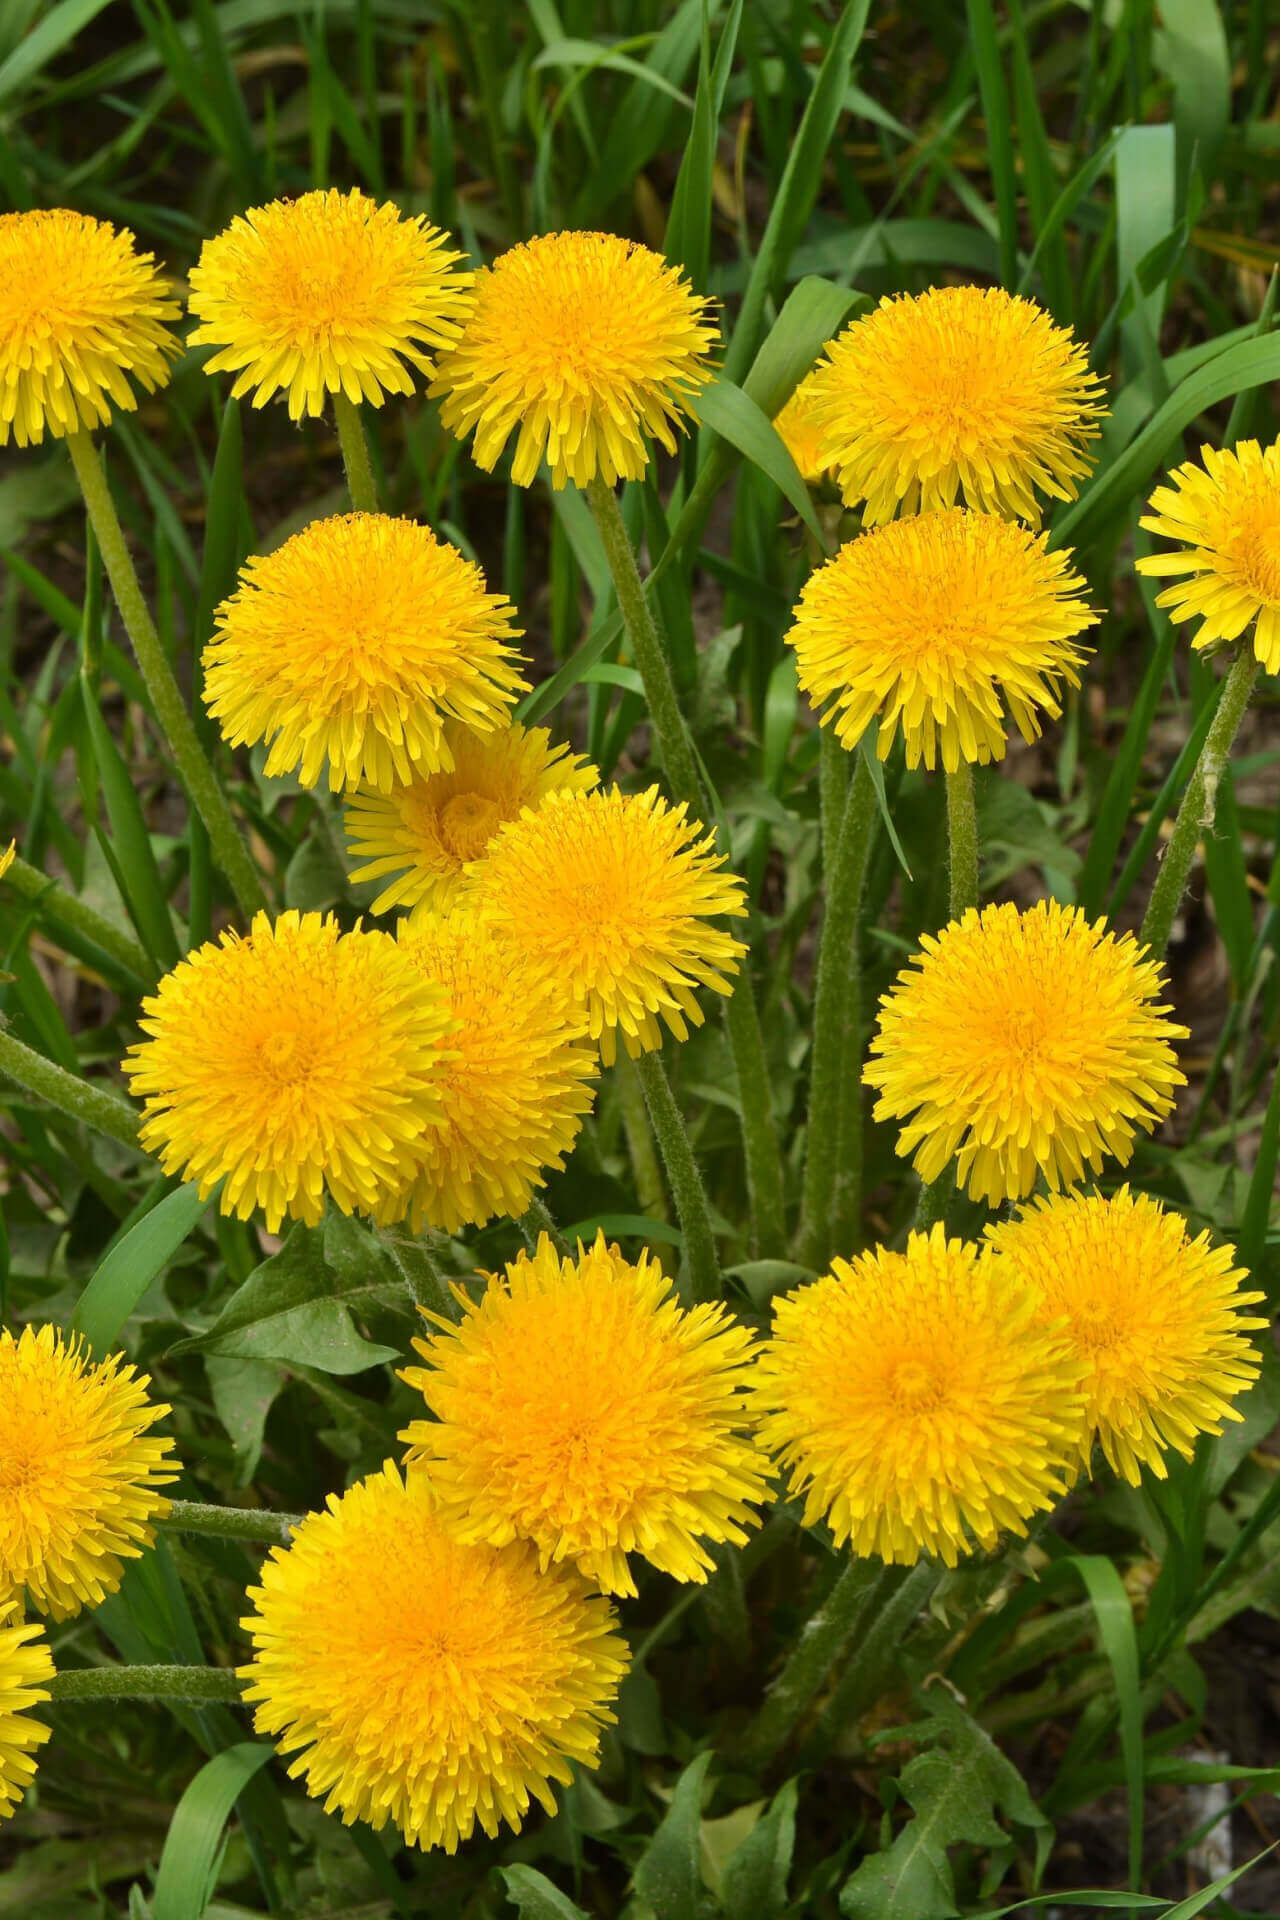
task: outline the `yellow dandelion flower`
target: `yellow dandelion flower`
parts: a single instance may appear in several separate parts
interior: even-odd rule
[[[35,1751],[49,1738],[50,1727],[29,1715],[28,1709],[50,1699],[48,1684],[55,1670],[40,1624],[23,1619],[16,1596],[0,1597],[0,1822],[9,1817],[22,1799],[36,1772]]]
[[[1051,1508],[1065,1491],[1082,1418],[1081,1370],[1061,1330],[1041,1322],[1036,1295],[994,1258],[947,1236],[939,1224],[930,1234],[910,1234],[905,1254],[876,1247],[774,1303],[773,1331],[755,1367],[754,1397],[763,1441],[790,1475],[791,1492],[803,1501],[806,1526],[826,1518],[838,1546],[850,1541],[854,1553],[909,1565],[924,1553],[937,1554],[950,1566],[977,1546],[991,1551],[1004,1531],[1025,1534],[1030,1516]]]
[[[1162,970],[1129,935],[1115,936],[1101,920],[1091,925],[1079,909],[1042,901],[1021,914],[1011,902],[970,911],[935,937],[923,936],[922,948],[881,1001],[879,1024],[863,1079],[881,1093],[874,1114],[880,1120],[915,1115],[899,1134],[898,1152],[913,1160],[922,1180],[934,1182],[955,1158],[959,1185],[989,1204],[1025,1196],[1041,1173],[1052,1188],[1075,1185],[1108,1154],[1126,1164],[1138,1129],[1149,1130],[1171,1110],[1182,1075],[1171,1042],[1188,1031],[1165,1018]]]
[[[462,440],[474,430],[473,458],[484,471],[492,470],[512,433],[519,432],[511,472],[516,485],[529,486],[545,456],[555,487],[584,486],[599,474],[607,483],[640,478],[648,468],[650,439],[674,452],[674,428],[693,412],[695,396],[712,376],[707,357],[718,337],[707,300],[696,294],[662,255],[611,234],[569,232],[544,235],[513,248],[476,276],[474,307],[457,345],[441,357],[430,392],[444,397],[441,421]]]
[[[511,705],[527,685],[518,670],[512,605],[501,595],[489,593],[480,569],[418,522],[355,512],[314,522],[270,555],[251,558],[241,572],[239,589],[218,608],[215,633],[205,651],[205,701],[230,745],[270,741],[265,771],[271,778],[297,769],[303,786],[315,786],[325,773],[334,792],[363,783],[380,792],[453,764],[449,722],[482,734],[506,726]]]
[[[181,344],[167,325],[179,317],[180,307],[150,253],[138,254],[132,232],[67,209],[0,214],[0,447],[12,436],[20,447],[41,442],[46,432],[57,439],[108,424],[113,406],[132,412],[137,405],[132,382],[151,392],[165,385]]]
[[[230,931],[188,955],[143,1003],[142,1040],[123,1063],[133,1092],[146,1103],[141,1139],[168,1173],[179,1172],[207,1195],[221,1181],[220,1211],[246,1218],[259,1208],[273,1233],[286,1215],[315,1226],[321,1219],[326,1191],[344,1213],[384,1209],[388,1192],[403,1190],[420,1167],[426,1132],[441,1119],[440,1080],[448,1056],[450,1016],[443,998],[387,933],[359,930],[343,935],[332,917],[290,911],[273,921],[259,913],[247,938]]]
[[[218,347],[205,371],[236,373],[233,398],[251,392],[258,408],[279,392],[286,395],[292,420],[321,413],[327,395],[342,393],[351,401],[381,405],[386,393],[411,394],[414,374],[431,375],[432,354],[453,345],[470,308],[472,276],[456,264],[463,258],[423,216],[405,219],[393,204],[380,205],[358,190],[327,189],[250,210],[205,244],[190,277],[190,309],[199,322],[191,341]]]
[[[460,896],[465,867],[483,856],[499,827],[558,789],[587,790],[599,783],[596,768],[562,744],[552,745],[549,730],[512,725],[483,735],[452,722],[444,730],[453,766],[447,771],[418,775],[385,794],[358,788],[346,810],[345,827],[353,857],[365,863],[351,872],[353,883],[394,878],[372,903],[375,915],[397,906],[445,909]]]
[[[1224,1420],[1242,1419],[1230,1401],[1253,1385],[1261,1357],[1246,1335],[1269,1324],[1239,1311],[1264,1299],[1263,1294],[1241,1290],[1248,1276],[1233,1265],[1234,1249],[1211,1246],[1207,1233],[1191,1239],[1180,1216],[1125,1188],[1111,1198],[1081,1194],[1038,1199],[1017,1220],[987,1227],[990,1243],[1026,1287],[1040,1298],[1042,1315],[1063,1324],[1084,1371],[1087,1416],[1079,1460],[1086,1471],[1095,1439],[1115,1472],[1136,1486],[1143,1464],[1165,1478],[1164,1449],[1171,1447],[1190,1459],[1199,1433],[1219,1434]]]
[[[824,463],[834,468],[846,505],[864,501],[864,521],[869,525],[963,501],[974,509],[1039,522],[1038,492],[1055,499],[1073,499],[1092,462],[1085,445],[1098,434],[1103,388],[1088,371],[1085,350],[1032,301],[999,290],[965,286],[932,289],[922,295],[889,297],[838,336],[815,372],[813,407]]]
[[[540,1572],[531,1548],[467,1546],[444,1530],[422,1477],[403,1483],[393,1463],[304,1520],[287,1548],[273,1549],[249,1595],[257,1610],[242,1623],[254,1644],[254,1661],[241,1672],[259,1731],[275,1736],[282,1753],[300,1752],[289,1771],[348,1824],[360,1818],[379,1829],[391,1819],[410,1844],[454,1850],[478,1826],[492,1838],[503,1822],[518,1831],[532,1799],[554,1814],[553,1783],[569,1784],[573,1765],[597,1766],[600,1728],[615,1718],[609,1709],[628,1661],[611,1606],[568,1568]]]
[[[773,421],[775,429],[782,439],[803,479],[812,484],[822,479],[827,473],[827,463],[823,458],[821,437],[815,414],[815,374],[811,372],[800,382]]]
[[[424,1460],[445,1521],[460,1539],[500,1547],[520,1537],[533,1541],[543,1568],[567,1560],[607,1593],[637,1592],[626,1555],[635,1553],[682,1581],[704,1582],[712,1565],[705,1542],[742,1543],[757,1517],[748,1504],[765,1498],[767,1467],[742,1429],[749,1425],[745,1396],[754,1338],[719,1305],[680,1309],[656,1260],[646,1252],[634,1266],[599,1233],[593,1246],[561,1260],[548,1238],[493,1276],[480,1302],[464,1297],[465,1316],[459,1325],[431,1315],[439,1331],[414,1346],[428,1364],[401,1376],[420,1389],[435,1420],[416,1420],[402,1433],[412,1461]]]
[[[1201,620],[1191,644],[1199,650],[1236,639],[1256,620],[1252,647],[1267,672],[1280,672],[1280,441],[1264,448],[1248,439],[1225,451],[1202,445],[1200,467],[1191,461],[1173,471],[1170,484],[1156,488],[1140,526],[1180,543],[1180,550],[1138,558],[1137,571],[1149,575],[1191,575],[1160,592],[1156,601],[1177,621]]]
[[[25,1327],[19,1338],[0,1330],[0,1594],[24,1587],[38,1610],[60,1620],[98,1603],[120,1585],[123,1559],[136,1557],[153,1539],[152,1521],[168,1512],[169,1502],[157,1489],[177,1476],[169,1460],[173,1442],[146,1431],[170,1409],[147,1400],[148,1380],[115,1354],[96,1365],[78,1345],[67,1345],[53,1326]]]
[[[884,525],[854,539],[808,577],[789,637],[797,654],[799,683],[816,705],[830,702],[825,718],[845,746],[854,747],[874,716],[879,718],[878,752],[886,757],[901,727],[908,766],[942,764],[951,772],[963,761],[983,763],[1003,758],[1006,745],[1005,709],[1028,741],[1040,734],[1039,709],[1058,717],[1061,682],[1077,686],[1085,651],[1073,642],[1099,618],[1083,600],[1083,579],[1069,567],[1070,554],[1047,551],[1046,539],[996,516],[951,508]]]
[[[496,1215],[520,1216],[550,1169],[561,1169],[591,1106],[598,1061],[558,984],[531,966],[463,904],[440,916],[420,908],[398,928],[399,949],[443,999],[451,1018],[450,1053],[437,1082],[442,1114],[422,1143],[423,1160],[408,1194],[390,1193],[382,1215],[397,1219],[407,1213],[416,1232],[427,1226],[452,1232],[467,1224],[482,1225]]]
[[[669,806],[655,787],[628,797],[616,790],[550,793],[539,808],[501,827],[473,878],[473,895],[480,909],[512,943],[554,977],[580,1011],[606,1065],[615,1059],[617,1033],[632,1057],[661,1045],[660,1018],[681,1041],[704,1018],[693,991],[699,985],[727,994],[745,946],[709,923],[712,915],[745,916],[744,887],[715,851],[714,838],[686,820],[686,805]]]

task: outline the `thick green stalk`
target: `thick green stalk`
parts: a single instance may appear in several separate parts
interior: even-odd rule
[[[213,768],[204,751],[148,609],[95,445],[86,431],[67,436],[67,443],[120,615],[132,645],[157,718],[167,740],[186,791],[204,823],[214,857],[229,882],[242,912],[248,917],[268,906],[262,881],[245,840],[235,822]]]
[[[30,1048],[9,1031],[0,1026],[0,1071],[26,1090],[59,1111],[140,1152],[138,1113],[129,1103],[117,1095],[72,1074]]]
[[[155,979],[155,968],[140,945],[56,881],[16,856],[0,877],[22,897],[40,908],[49,920],[80,935],[146,984]]]
[[[1156,957],[1163,957],[1200,838],[1213,828],[1219,785],[1228,763],[1230,752],[1260,669],[1250,644],[1242,644],[1222,687],[1217,710],[1182,801],[1141,928],[1140,939]]]
[[[972,767],[963,759],[956,769],[945,774],[950,870],[950,920],[959,921],[968,909],[978,905],[979,887],[979,859],[978,832]]]
[[[782,1258],[785,1252],[785,1209],[781,1160],[771,1084],[756,1001],[746,969],[748,957],[744,956],[742,970],[725,1001],[724,1018],[733,1056],[738,1085],[747,1187],[757,1255],[762,1258]]]
[[[56,1673],[47,1686],[53,1703],[122,1699],[159,1699],[209,1703],[236,1703],[242,1699],[242,1684],[233,1669],[193,1665],[127,1665],[73,1669]]]
[[[634,1062],[624,1051],[616,1058],[615,1081],[618,1093],[624,1133],[631,1162],[638,1204],[642,1214],[653,1219],[666,1219],[666,1199],[661,1170],[648,1120],[643,1092]]]
[[[910,1568],[886,1567],[876,1584],[860,1629],[856,1651],[803,1747],[804,1765],[818,1765],[843,1730],[862,1716],[883,1695],[892,1677],[901,1644],[940,1579],[940,1569],[923,1559]]]
[[[859,1079],[849,1029],[857,1023],[856,999],[851,1003],[849,985],[857,970],[857,928],[876,811],[875,787],[864,755],[859,755],[834,846],[827,849],[824,914],[819,942],[815,984],[802,1216],[797,1252],[802,1263],[818,1271],[830,1258],[837,1204],[847,1222],[853,1205],[851,1188],[859,1182],[859,1168],[846,1168],[837,1203],[838,1157],[846,1078]],[[846,1144],[852,1145],[852,1114],[845,1112]]]
[[[791,1737],[831,1671],[859,1634],[883,1571],[878,1560],[850,1559],[823,1603],[806,1622],[780,1675],[770,1688],[735,1757],[739,1764],[749,1770],[764,1770]]]
[[[677,1106],[660,1056],[657,1051],[642,1054],[636,1064],[652,1126],[667,1172],[682,1232],[688,1271],[688,1290],[691,1303],[713,1301],[719,1295],[719,1269],[707,1196],[687,1132]]]
[[[257,1509],[242,1509],[174,1499],[160,1524],[166,1530],[275,1544],[288,1544],[295,1529],[301,1525],[305,1516]]]
[[[530,1254],[535,1251],[542,1235],[546,1235],[558,1255],[566,1258],[571,1252],[569,1245],[561,1233],[543,1199],[535,1193],[531,1198],[525,1211],[517,1222]]]
[[[335,413],[345,472],[352,506],[356,512],[374,513],[378,511],[377,493],[367,440],[359,405],[353,402],[341,391],[334,395]]]
[[[458,1319],[458,1306],[447,1279],[440,1269],[424,1240],[382,1229],[380,1235],[404,1281],[416,1306],[426,1312],[433,1312],[454,1320]]]

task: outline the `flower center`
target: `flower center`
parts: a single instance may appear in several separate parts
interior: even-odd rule
[[[295,1082],[305,1074],[309,1065],[301,1037],[296,1031],[282,1030],[270,1034],[263,1040],[260,1055],[262,1065],[268,1075],[280,1081]]]
[[[440,816],[440,836],[447,848],[461,863],[480,858],[501,823],[500,809],[492,800],[481,794],[465,792],[454,795],[445,805]]]
[[[1126,1330],[1118,1319],[1111,1303],[1094,1300],[1073,1304],[1070,1318],[1072,1334],[1078,1346],[1086,1355],[1095,1356],[1120,1346],[1126,1338]]]
[[[888,1385],[890,1397],[901,1410],[916,1413],[932,1411],[940,1405],[943,1398],[942,1385],[934,1368],[919,1360],[904,1360],[891,1369]]]
[[[1280,604],[1280,499],[1267,499],[1256,504],[1242,518],[1238,535],[1239,562],[1248,585],[1265,603]]]

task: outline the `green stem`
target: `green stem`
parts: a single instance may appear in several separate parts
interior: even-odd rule
[[[885,1567],[870,1596],[866,1616],[860,1623],[857,1649],[803,1748],[804,1766],[818,1765],[845,1729],[856,1721],[883,1696],[893,1676],[901,1645],[940,1578],[939,1569],[923,1559],[910,1568]]]
[[[257,1509],[241,1509],[174,1499],[160,1525],[167,1530],[274,1544],[288,1544],[295,1529],[301,1525],[305,1516]]]
[[[748,957],[744,955],[743,968],[725,1001],[724,1018],[733,1056],[738,1087],[747,1188],[757,1255],[763,1259],[783,1258],[785,1252],[786,1230],[782,1166],[771,1084],[757,1005],[747,970]]]
[[[3,874],[3,881],[22,897],[40,909],[42,915],[51,921],[80,935],[146,985],[155,979],[155,968],[140,945],[56,881],[16,856]]]
[[[661,1170],[648,1120],[643,1091],[634,1062],[624,1050],[618,1054],[615,1069],[615,1082],[619,1099],[623,1128],[633,1173],[640,1212],[649,1218],[665,1220],[668,1214]]]
[[[184,785],[207,830],[213,854],[231,886],[241,911],[249,918],[267,906],[263,883],[203,748],[149,612],[119,520],[101,461],[90,435],[83,431],[67,436],[67,444],[120,615],[132,645],[157,718],[167,740]]]
[[[140,1119],[135,1109],[124,1099],[72,1074],[24,1044],[8,1030],[0,1027],[0,1071],[26,1090],[59,1111],[142,1153],[139,1138]]]
[[[873,780],[865,756],[859,753],[834,847],[827,850],[824,914],[819,943],[815,984],[802,1216],[797,1252],[802,1263],[818,1271],[826,1266],[832,1250],[832,1231],[838,1205],[847,1221],[854,1210],[853,1191],[860,1177],[855,1165],[844,1169],[837,1200],[841,1108],[847,1105],[846,1079],[859,1080],[851,1030],[857,1026],[856,1000],[850,1001],[850,982],[857,975],[857,929],[877,804]],[[845,1111],[845,1133],[850,1147],[854,1130],[851,1112]]]
[[[860,1631],[883,1570],[879,1561],[850,1559],[824,1601],[806,1623],[784,1667],[767,1694],[735,1757],[743,1769],[763,1771],[788,1741],[832,1669]]]
[[[354,511],[364,513],[378,513],[377,493],[366,435],[359,405],[340,391],[334,395],[335,413],[348,489]]]
[[[1260,668],[1250,645],[1242,645],[1222,686],[1216,713],[1183,798],[1138,937],[1157,958],[1164,955],[1200,839],[1213,828],[1219,785],[1229,760],[1231,747],[1245,712]]]
[[[198,1702],[238,1703],[242,1697],[242,1685],[234,1669],[192,1665],[129,1665],[72,1669],[57,1673],[47,1685],[53,1704],[75,1701],[125,1699],[159,1699]]]
[[[544,1201],[539,1195],[533,1194],[524,1213],[517,1222],[530,1254],[535,1252],[541,1236],[545,1234],[560,1257],[565,1258],[571,1255],[572,1250],[559,1229]]]
[[[692,1303],[715,1300],[719,1293],[719,1269],[706,1191],[679,1111],[658,1051],[642,1054],[636,1064],[652,1126],[667,1172],[683,1236],[689,1279],[689,1296]]]
[[[458,1318],[458,1305],[447,1280],[423,1240],[382,1229],[380,1235],[405,1283],[416,1306],[421,1310],[437,1313],[454,1320]]]
[[[950,866],[950,920],[959,921],[968,909],[977,907],[979,894],[978,833],[972,767],[963,759],[954,771],[945,774]]]

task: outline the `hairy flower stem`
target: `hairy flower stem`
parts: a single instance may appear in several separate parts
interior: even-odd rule
[[[866,1616],[859,1624],[859,1641],[847,1668],[801,1749],[805,1767],[819,1764],[846,1728],[860,1718],[887,1691],[903,1641],[940,1579],[940,1569],[922,1559],[913,1568],[885,1567],[870,1598]]]
[[[878,1560],[850,1559],[821,1606],[806,1622],[786,1664],[768,1692],[760,1710],[742,1742],[734,1759],[746,1770],[763,1771],[786,1744],[817,1695],[828,1675],[861,1630],[883,1571]]]
[[[635,1181],[637,1199],[641,1213],[649,1218],[665,1219],[667,1210],[661,1171],[648,1121],[643,1092],[634,1061],[623,1051],[616,1060],[615,1077],[624,1132]]]
[[[1158,959],[1165,953],[1199,840],[1213,828],[1219,786],[1229,759],[1231,747],[1246,710],[1261,665],[1247,643],[1240,648],[1222,687],[1217,710],[1180,806],[1138,937]]]
[[[688,1271],[687,1305],[713,1301],[719,1296],[719,1268],[707,1196],[687,1133],[658,1051],[642,1054],[636,1064],[651,1122],[668,1175],[682,1232]]]
[[[129,1665],[73,1669],[56,1673],[47,1685],[53,1703],[122,1699],[159,1699],[208,1703],[238,1703],[242,1698],[242,1684],[233,1669],[193,1665]]]
[[[636,560],[613,489],[598,476],[589,483],[585,492],[599,531],[637,667],[641,676],[659,753],[674,797],[687,803],[691,818],[705,819],[705,802],[694,749],[680,709],[670,662],[641,581]],[[738,1081],[747,1183],[758,1253],[763,1257],[779,1257],[783,1250],[785,1223],[781,1162],[771,1087],[757,1009],[748,972],[744,969],[725,1005],[725,1021]]]
[[[349,493],[353,509],[358,512],[374,513],[378,511],[377,493],[367,439],[359,405],[348,398],[345,393],[339,392],[334,396],[336,421]]]
[[[207,831],[213,856],[229,883],[242,913],[248,918],[267,907],[262,880],[203,747],[147,607],[98,452],[89,434],[83,431],[68,436],[66,441],[119,612],[144,679],[155,714],[171,749],[182,782]]]
[[[59,883],[16,856],[2,874],[3,882],[38,909],[53,924],[69,930],[89,942],[146,986],[155,980],[155,967],[140,945]]]
[[[60,1112],[141,1153],[139,1141],[140,1119],[135,1109],[124,1099],[67,1071],[30,1048],[9,1031],[0,1026],[0,1072]]]
[[[380,1235],[409,1291],[415,1305],[424,1312],[434,1312],[453,1320],[458,1319],[458,1305],[447,1280],[437,1264],[424,1240],[382,1229]]]
[[[954,771],[948,771],[945,776],[950,868],[950,920],[959,921],[968,909],[977,907],[979,892],[979,854],[977,821],[972,767],[962,760]]]
[[[159,1524],[164,1530],[275,1544],[287,1544],[305,1516],[257,1509],[242,1509],[178,1500],[174,1500]]]
[[[825,905],[817,957],[802,1214],[797,1253],[802,1263],[818,1271],[827,1266],[838,1218],[841,1238],[855,1228],[860,1171],[852,1151],[860,1117],[860,1076],[854,1055],[858,1017],[858,922],[876,813],[875,788],[865,756],[859,755],[835,839],[824,854]],[[839,1166],[842,1108],[849,1166]]]
[[[563,1258],[571,1255],[571,1250],[545,1203],[536,1193],[531,1198],[524,1213],[517,1222],[527,1248],[531,1254],[535,1252],[541,1236],[545,1235],[550,1241],[557,1254]]]

